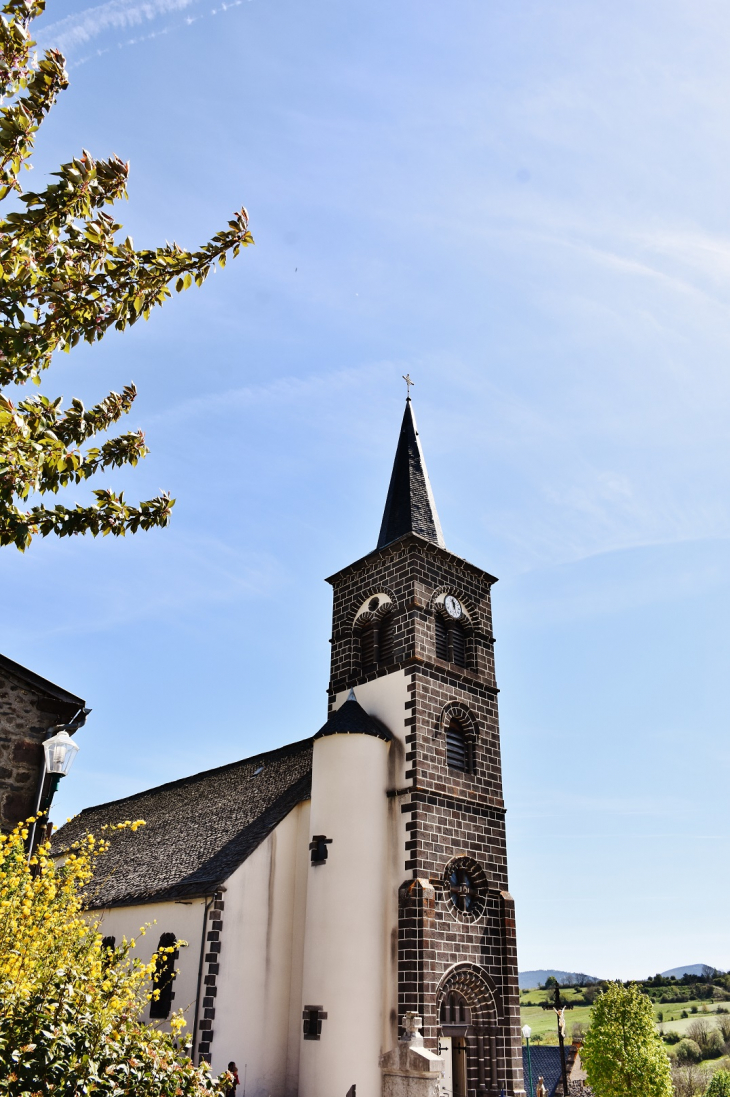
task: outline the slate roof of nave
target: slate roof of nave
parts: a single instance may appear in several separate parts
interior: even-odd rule
[[[89,907],[98,908],[199,896],[211,893],[251,854],[296,804],[309,797],[311,786],[312,738],[82,811],[54,835],[53,851],[61,853],[90,831],[98,837],[103,826],[143,818],[146,825],[135,832],[124,830],[109,834],[110,849],[99,862],[99,872],[89,888]]]

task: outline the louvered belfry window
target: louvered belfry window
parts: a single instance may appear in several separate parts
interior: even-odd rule
[[[450,633],[451,631],[452,662],[456,665],[462,667],[466,667],[466,640],[463,627],[459,623],[455,623],[451,626]]]
[[[445,736],[446,742],[446,752],[447,764],[449,768],[466,772],[470,769],[469,762],[469,751],[466,736],[462,726],[457,720],[452,719],[447,727]]]
[[[437,612],[435,616],[435,654],[437,658],[461,667],[466,667],[467,663],[466,654],[466,633],[463,625],[459,622],[450,620],[444,617],[442,613]]]
[[[163,933],[160,938],[158,946],[158,952],[153,980],[153,989],[159,991],[159,996],[150,1001],[150,1018],[165,1019],[170,1015],[173,996],[172,986],[175,975],[174,965],[178,955],[177,950],[161,952],[162,949],[172,949],[177,940],[176,933]]]
[[[388,665],[394,662],[395,630],[395,623],[393,615],[389,614],[382,622],[380,627],[379,660],[381,664]]]
[[[445,661],[449,661],[448,627],[444,619],[438,612],[435,618],[435,651],[436,657]]]
[[[376,638],[373,624],[364,626],[360,631],[361,659],[361,667],[363,671],[371,667],[376,662]]]

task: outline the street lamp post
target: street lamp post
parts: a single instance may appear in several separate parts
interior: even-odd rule
[[[573,1003],[561,998],[559,986],[556,984],[552,1002],[550,998],[541,1004],[543,1009],[553,1009],[557,1016],[559,1044],[560,1048],[562,1077],[564,1097],[568,1097],[568,1086],[566,1060],[564,1043],[565,1029],[565,1010],[573,1008]]]
[[[529,1097],[534,1097],[533,1081],[532,1076],[531,1057],[530,1038],[532,1030],[528,1024],[522,1027],[522,1034],[525,1039],[527,1048],[528,1069],[529,1087]]]
[[[32,856],[35,843],[36,830],[39,818],[48,813],[54,796],[62,777],[68,774],[79,747],[71,738],[69,731],[75,731],[84,725],[90,709],[83,709],[72,722],[64,725],[57,725],[50,730],[56,732],[43,742],[43,764],[39,782],[34,813],[35,820],[32,825],[29,837],[28,852],[29,861]],[[46,778],[50,778],[47,789]]]

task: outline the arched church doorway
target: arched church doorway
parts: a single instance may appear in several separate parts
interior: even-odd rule
[[[496,1057],[496,1011],[494,997],[484,974],[476,965],[458,965],[447,975],[439,991],[439,1046],[445,1062],[444,1097],[483,1097],[499,1093]]]

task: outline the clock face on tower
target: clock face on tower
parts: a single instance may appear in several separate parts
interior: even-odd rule
[[[456,597],[452,595],[447,595],[444,601],[444,606],[447,612],[452,618],[457,619],[462,616],[462,606]]]

